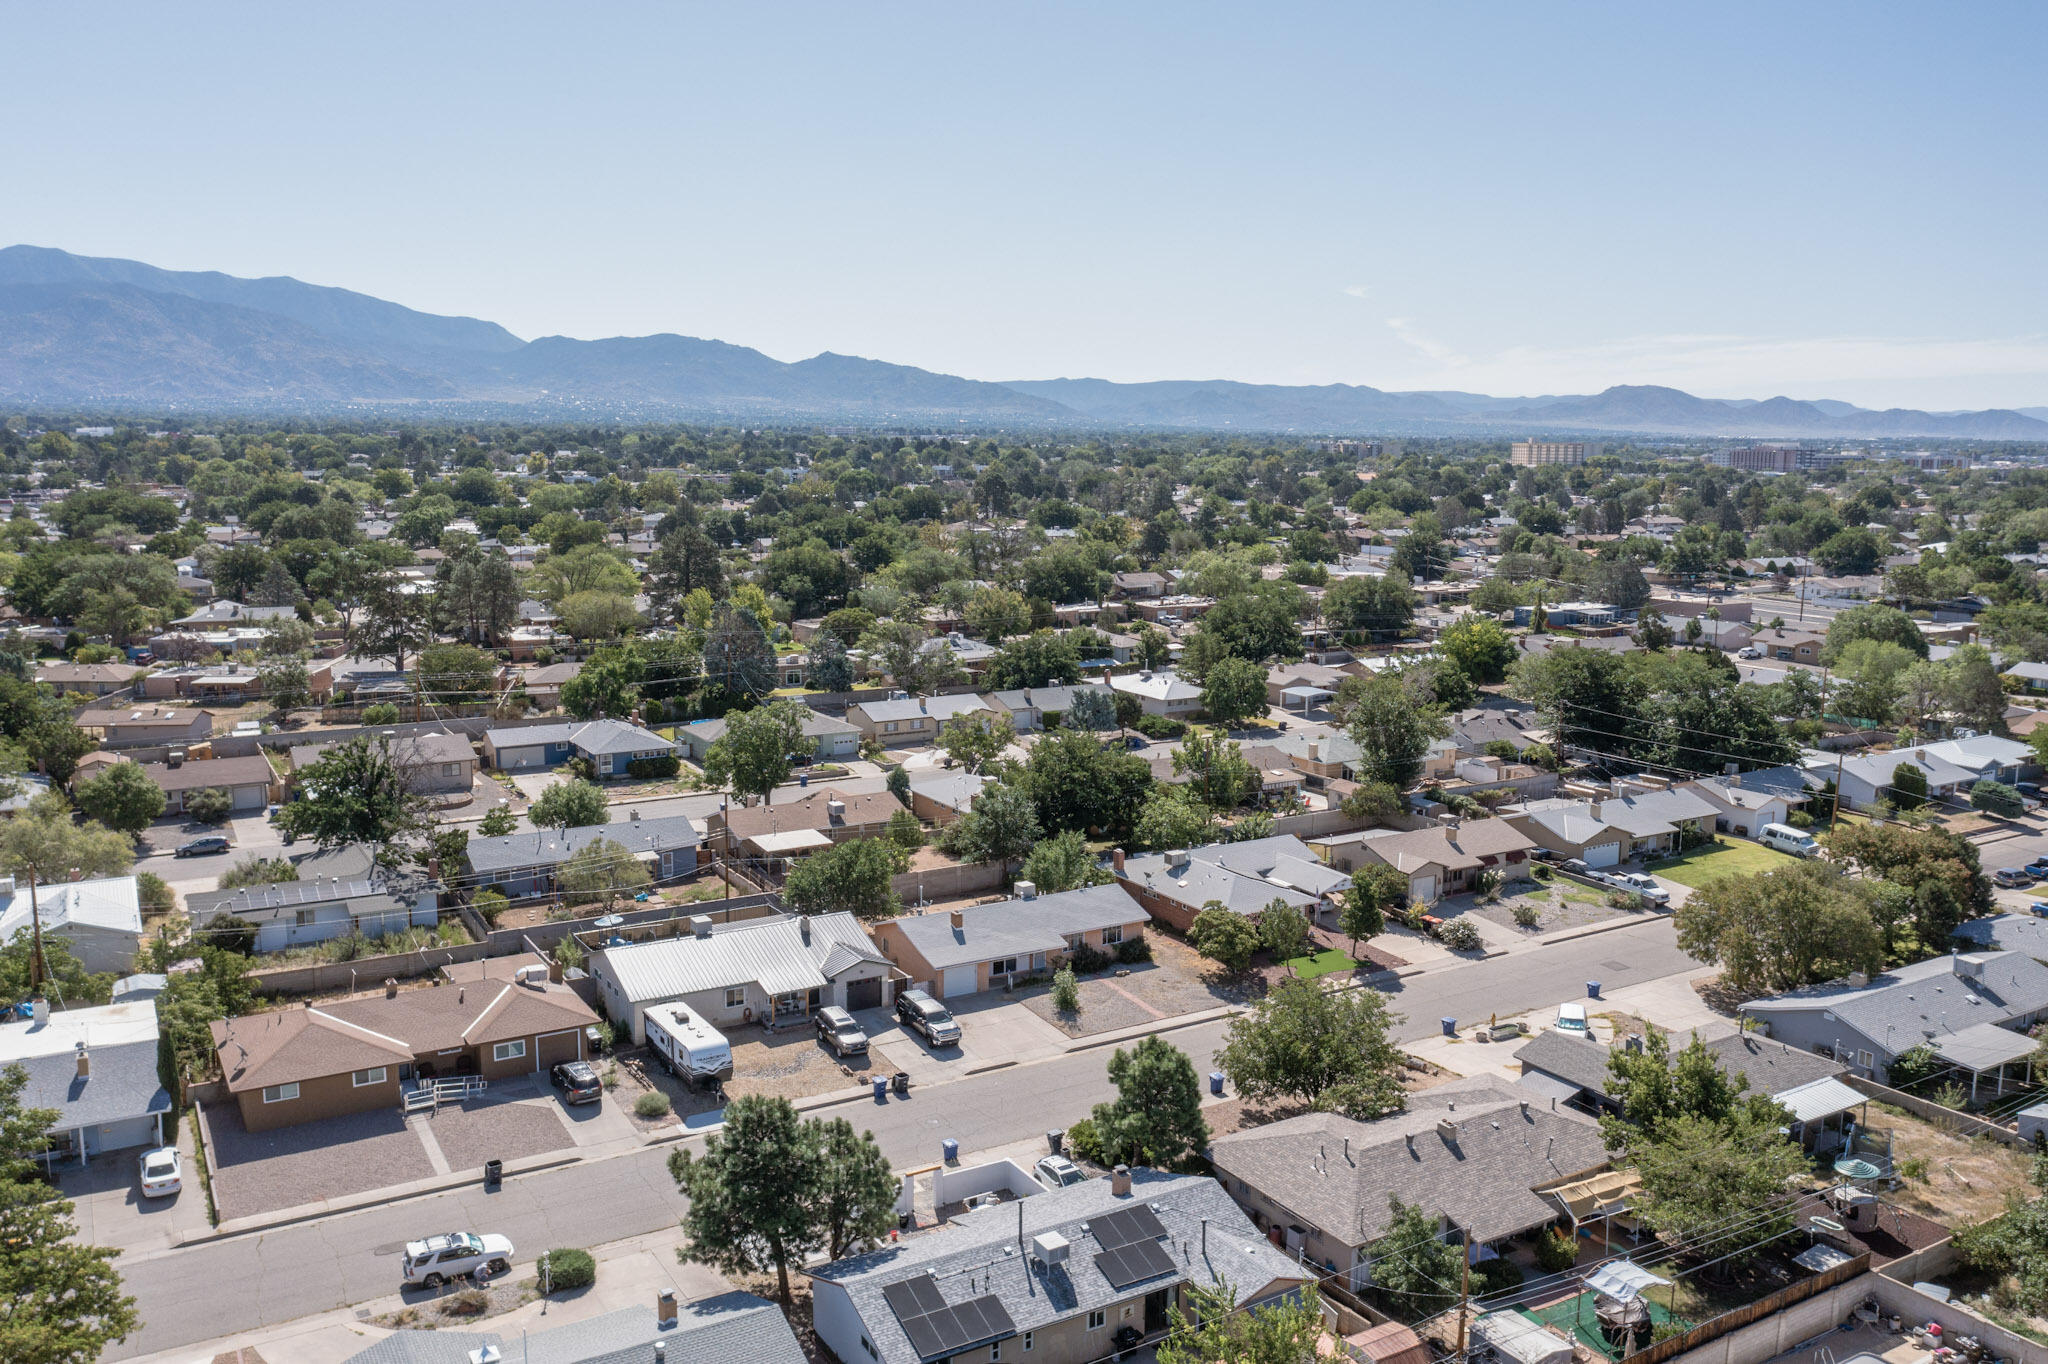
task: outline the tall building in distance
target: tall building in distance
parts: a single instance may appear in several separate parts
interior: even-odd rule
[[[1524,440],[1511,443],[1511,464],[1518,466],[1532,466],[1556,464],[1579,465],[1601,454],[1602,446],[1597,442],[1563,442]]]
[[[1754,443],[1711,453],[1706,462],[1717,466],[1757,472],[1788,473],[1800,467],[1801,447],[1796,444],[1770,443]]]

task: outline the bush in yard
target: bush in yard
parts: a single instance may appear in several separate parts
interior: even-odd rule
[[[1462,919],[1452,919],[1443,924],[1438,933],[1439,939],[1454,950],[1466,951],[1477,950],[1483,946],[1483,940],[1477,929],[1470,923]]]
[[[1198,913],[1190,928],[1188,940],[1198,952],[1218,962],[1234,974],[1248,970],[1252,956],[1261,945],[1259,930],[1251,920],[1233,912],[1212,901]]]
[[[2014,787],[1994,781],[1984,780],[1976,783],[1971,789],[1970,802],[1973,808],[1999,817],[2017,818],[2024,813],[2024,802],[2018,791]]]
[[[1576,1239],[1571,1233],[1552,1230],[1538,1232],[1534,1248],[1535,1259],[1538,1267],[1547,1273],[1561,1273],[1572,1268],[1575,1263],[1578,1249]]]
[[[1111,958],[1097,947],[1084,942],[1072,950],[1068,958],[1069,969],[1076,974],[1095,974],[1108,968],[1112,963]]]
[[[1483,1262],[1472,1269],[1472,1288],[1475,1295],[1483,1296],[1510,1291],[1521,1286],[1525,1276],[1519,1265],[1503,1257]]]
[[[595,1282],[596,1268],[594,1259],[587,1251],[567,1248],[550,1250],[543,1257],[551,1291],[565,1291],[589,1287]]]
[[[1128,965],[1149,962],[1153,959],[1149,939],[1141,932],[1116,945],[1115,959],[1118,963]]]
[[[1545,864],[1538,863],[1531,868],[1532,876],[1539,882],[1547,882],[1551,880],[1554,874],[1552,868]]]
[[[1062,968],[1053,975],[1050,997],[1055,1009],[1062,1014],[1078,1013],[1080,1008],[1080,998],[1077,979],[1072,969]]]
[[[1808,829],[1814,826],[1815,821],[1812,815],[1804,811],[1794,811],[1788,815],[1786,822],[1792,827],[1798,829]]]
[[[679,759],[673,754],[630,759],[628,763],[628,776],[638,779],[660,779],[675,777],[680,769]]]
[[[363,709],[360,717],[361,723],[367,726],[385,725],[396,723],[400,717],[399,709],[396,704],[387,702],[372,703]]]
[[[477,912],[491,927],[495,928],[509,904],[508,898],[500,891],[487,887],[475,893],[472,905]]]
[[[258,930],[255,924],[231,914],[216,917],[206,927],[206,944],[230,952],[246,956],[253,953]]]
[[[1104,1163],[1104,1154],[1100,1137],[1092,1119],[1083,1118],[1074,1122],[1066,1130],[1066,1146],[1074,1157],[1098,1164]]]
[[[652,1119],[665,1116],[671,1112],[671,1104],[666,1095],[658,1091],[649,1091],[642,1094],[635,1100],[634,1111],[639,1117]]]
[[[232,809],[232,795],[226,788],[209,787],[192,791],[186,796],[185,811],[192,819],[205,824],[216,825],[226,820]]]
[[[1171,740],[1181,738],[1186,732],[1186,726],[1184,722],[1163,716],[1144,714],[1131,726],[1148,738],[1160,740]]]
[[[1533,903],[1519,902],[1512,908],[1512,916],[1517,925],[1527,928],[1536,927],[1540,920],[1540,910]]]

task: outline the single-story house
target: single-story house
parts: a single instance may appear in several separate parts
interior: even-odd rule
[[[989,777],[960,770],[928,770],[910,779],[910,810],[920,818],[938,826],[951,823],[970,810],[974,800],[991,781]]]
[[[1994,950],[1938,956],[1872,977],[1856,976],[1741,1004],[1742,1015],[1766,1026],[1770,1037],[1835,1059],[1857,1074],[1888,1084],[1889,1068],[1901,1055],[1925,1044],[1948,1064],[1970,1074],[1972,1091],[1987,1080],[1996,1090],[2025,1073],[2021,1069],[2035,1045],[2024,1032],[2048,1015],[2048,967],[2020,950]]]
[[[400,990],[390,982],[381,993],[211,1022],[215,1051],[228,1090],[248,1131],[261,1131],[339,1115],[398,1107],[406,1081],[472,1075],[489,1080],[544,1073],[557,1062],[585,1058],[585,1031],[598,1017],[567,984],[550,981],[538,968],[522,980]]]
[[[79,693],[98,697],[127,690],[145,670],[132,663],[106,663],[84,664],[59,662],[41,665],[35,670],[34,681],[63,693]]]
[[[856,702],[848,706],[846,719],[855,725],[864,739],[872,739],[884,747],[906,747],[934,742],[944,724],[953,717],[984,712],[994,713],[994,706],[985,698],[972,692],[924,697],[888,699]]]
[[[1667,789],[1642,791],[1605,800],[1597,807],[1600,819],[1628,835],[1638,853],[1653,857],[1677,851],[1687,836],[1702,833],[1704,824],[1717,818],[1720,809],[1699,794],[1679,786]]]
[[[1267,703],[1271,707],[1280,707],[1289,703],[1289,693],[1304,688],[1320,693],[1324,700],[1333,698],[1344,681],[1363,672],[1354,665],[1334,666],[1303,662],[1272,665],[1267,671],[1266,684]],[[1306,695],[1297,695],[1289,709],[1305,710],[1311,708]]]
[[[1761,771],[1700,779],[1682,784],[1681,789],[1695,794],[1715,806],[1714,831],[1755,838],[1767,824],[1785,824],[1792,812],[1804,808],[1812,796],[1798,767],[1783,767]]]
[[[578,852],[602,840],[616,842],[647,867],[656,882],[666,882],[695,872],[704,833],[692,819],[682,815],[643,819],[633,810],[626,820],[591,826],[526,830],[498,837],[471,837],[465,850],[469,879],[474,886],[495,886],[513,900],[552,894],[560,867]]]
[[[1031,732],[1044,728],[1048,716],[1063,715],[1072,708],[1075,696],[1082,692],[1097,693],[1113,699],[1113,688],[1100,683],[1084,683],[1073,685],[1031,687],[991,693],[989,698],[1000,712],[1007,713],[1017,733]]]
[[[919,987],[940,998],[955,999],[1055,969],[1059,959],[1085,944],[1113,954],[1121,943],[1141,937],[1148,913],[1118,885],[1110,884],[963,908],[944,913],[902,916],[875,924],[872,935],[883,953]]]
[[[1626,830],[1601,818],[1600,806],[1591,801],[1551,798],[1501,808],[1500,819],[1522,832],[1536,847],[1546,849],[1562,859],[1579,859],[1596,868],[1611,867],[1636,854],[1636,843]]]
[[[212,629],[240,625],[252,625],[266,628],[275,622],[298,619],[296,608],[289,606],[267,606],[253,605],[227,600],[218,600],[206,604],[189,614],[168,622],[174,628]]]
[[[796,799],[726,810],[713,834],[722,832],[727,855],[776,858],[852,839],[881,835],[893,813],[905,807],[887,791],[854,795],[824,787]],[[802,843],[777,842],[776,836],[809,832],[817,837]]]
[[[2020,680],[2028,692],[2048,691],[2048,664],[2024,661],[2013,663],[2003,670],[2003,676]],[[43,680],[39,673],[38,680]]]
[[[529,667],[520,677],[520,684],[536,709],[544,711],[553,709],[560,705],[563,686],[579,675],[583,665],[580,660]]]
[[[678,1321],[664,1328],[653,1308],[640,1304],[584,1319],[515,1334],[424,1328],[398,1330],[346,1359],[342,1364],[477,1364],[481,1361],[505,1361],[510,1364],[651,1364],[661,1361],[719,1361],[723,1364],[805,1364],[806,1356],[778,1306],[757,1296],[736,1290],[678,1307]]]
[[[1825,634],[1782,627],[1775,629],[1763,629],[1755,632],[1750,642],[1754,646],[1762,649],[1766,657],[1776,660],[1818,666],[1821,661],[1821,653],[1825,646]]]
[[[395,762],[409,774],[409,785],[418,793],[433,795],[467,792],[472,788],[480,763],[473,744],[464,733],[445,731],[428,731],[387,736],[378,740],[389,748]],[[295,774],[320,760],[335,744],[327,743],[292,746],[288,755]]]
[[[1323,840],[1333,866],[1348,873],[1375,861],[1390,866],[1409,878],[1411,903],[1433,904],[1440,898],[1475,890],[1477,878],[1489,870],[1511,880],[1525,865],[1534,841],[1507,821],[1498,818],[1465,820],[1454,826],[1435,826],[1412,831],[1370,830]]]
[[[1849,758],[1836,765],[1817,756],[1807,770],[1822,780],[1839,775],[1838,790],[1846,806],[1860,809],[1879,799],[1891,799],[1894,772],[1901,764],[1917,768],[1926,776],[1930,798],[1967,802],[1971,788],[1982,779],[2010,784],[2021,779],[2036,763],[2029,745],[1989,734],[1971,738],[1922,744]]]
[[[861,744],[861,730],[847,721],[832,718],[806,708],[802,722],[803,734],[812,741],[811,758],[818,761],[832,761],[858,757]],[[704,762],[711,746],[723,737],[729,724],[726,717],[692,721],[676,730],[678,748],[683,756],[700,765]]]
[[[635,1044],[645,1041],[645,1010],[678,1001],[716,1028],[802,1017],[821,1007],[879,1008],[893,1001],[892,983],[903,979],[850,913],[804,916],[776,914],[715,925],[709,915],[693,917],[688,935],[607,946],[592,953],[587,966],[612,1021],[630,1030]]]
[[[20,1100],[24,1107],[55,1110],[58,1115],[49,1132],[50,1148],[38,1157],[54,1167],[60,1164],[84,1165],[92,1155],[162,1145],[166,1134],[165,1118],[173,1111],[173,1100],[158,1078],[159,1029],[153,1001],[137,1000],[106,1005],[50,1012],[45,1005],[29,1020],[0,1023],[0,1069],[19,1065],[28,1075]]]
[[[122,974],[132,971],[143,933],[137,878],[134,874],[85,880],[47,882],[37,886],[33,916],[25,884],[12,877],[0,877],[0,944],[32,929],[32,918],[39,917],[43,934],[60,939],[88,972]]]
[[[1123,600],[1146,599],[1164,596],[1170,585],[1169,581],[1163,574],[1149,571],[1132,571],[1112,574],[1111,595]]]
[[[1965,951],[2008,950],[2020,951],[2038,961],[2048,963],[2048,918],[2022,913],[2007,913],[1964,921],[1952,934]]]
[[[414,927],[431,928],[439,924],[441,887],[433,878],[414,871],[378,865],[373,846],[358,844],[306,856],[298,861],[300,880],[213,890],[187,890],[184,898],[194,930],[202,930],[222,916],[232,916],[256,927],[256,952],[282,951],[354,934],[373,939]]]
[[[111,709],[87,710],[75,717],[78,727],[97,736],[100,747],[107,749],[161,745],[185,745],[203,741],[212,736],[212,716],[208,711],[146,704]]]
[[[1537,742],[1542,730],[1540,721],[1533,711],[1510,711],[1489,707],[1476,707],[1458,713],[1452,717],[1448,738],[1460,755],[1483,756],[1489,743],[1503,742],[1512,744],[1517,754]]]
[[[598,720],[485,731],[483,738],[485,759],[494,768],[507,771],[550,769],[579,756],[592,761],[599,779],[627,777],[631,760],[675,756],[676,745],[649,730],[619,719]]]
[[[1348,869],[1329,866],[1305,843],[1289,834],[1235,843],[1210,844],[1192,849],[1126,856],[1120,849],[1112,855],[1112,873],[1152,916],[1185,934],[1203,908],[1214,901],[1235,914],[1255,916],[1277,900],[1300,909],[1312,919],[1327,919],[1334,913],[1337,898],[1351,886]]]
[[[1174,1310],[1193,1316],[1192,1288],[1227,1291],[1241,1307],[1291,1298],[1317,1274],[1258,1233],[1212,1178],[1119,1168],[1115,1173],[950,1218],[942,1232],[928,1232],[809,1269],[815,1331],[834,1356],[851,1364],[931,1364],[938,1360],[1075,1364],[1113,1357],[1117,1334],[1128,1327],[1149,1343],[1170,1329]]]
[[[144,773],[163,790],[166,796],[165,814],[181,815],[192,792],[204,789],[220,789],[229,792],[234,813],[261,812],[275,797],[278,782],[267,759],[259,753],[255,755],[162,763],[139,763]]]
[[[1558,1222],[1569,1214],[1551,1191],[1605,1170],[1610,1160],[1599,1125],[1581,1113],[1544,1104],[1511,1080],[1484,1074],[1408,1095],[1407,1111],[1366,1122],[1331,1113],[1311,1113],[1215,1138],[1208,1155],[1224,1186],[1261,1229],[1280,1228],[1289,1252],[1347,1274],[1354,1291],[1370,1283],[1370,1244],[1387,1232],[1393,1195],[1438,1217],[1446,1237],[1473,1247],[1494,1245]]]
[[[1144,714],[1186,719],[1202,709],[1202,688],[1181,678],[1171,670],[1142,670],[1136,674],[1117,675],[1110,680],[1114,691],[1137,698]]]

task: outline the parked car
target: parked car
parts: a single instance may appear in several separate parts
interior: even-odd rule
[[[558,1063],[551,1068],[551,1079],[554,1085],[563,1091],[563,1099],[567,1104],[598,1103],[602,1097],[602,1080],[595,1067],[586,1061],[577,1060]]]
[[[2026,865],[2024,870],[2037,879],[2048,875],[2048,856],[2044,856]]]
[[[1583,877],[1591,877],[1593,873],[1591,868],[1583,859],[1572,858],[1566,860],[1559,864],[1561,870]]]
[[[434,1289],[452,1279],[474,1274],[480,1270],[491,1276],[508,1273],[514,1248],[510,1240],[503,1236],[455,1232],[406,1243],[402,1265],[405,1284]]]
[[[2048,800],[2048,793],[2040,784],[2029,782],[2014,783],[2014,788],[2024,797],[2037,801]]]
[[[921,1034],[932,1047],[958,1046],[962,1037],[961,1027],[945,1007],[923,990],[909,989],[899,995],[896,1002],[896,1014],[905,1026]]]
[[[1992,879],[1997,886],[2008,888],[2017,888],[2029,885],[2037,878],[2024,868],[2008,867],[1995,870],[1992,874]]]
[[[2048,901],[2036,900],[2031,903],[2029,907],[2031,913],[2039,917],[2048,918]]]
[[[869,1039],[859,1024],[847,1010],[836,1006],[828,1006],[819,1010],[815,1017],[815,1026],[822,1041],[841,1057],[851,1054],[865,1054],[869,1048]]]
[[[1085,1181],[1089,1177],[1072,1160],[1062,1155],[1048,1155],[1039,1160],[1034,1169],[1034,1173],[1039,1182],[1049,1189],[1056,1190]]]
[[[1737,657],[1746,660],[1757,660],[1764,658],[1764,651],[1760,646],[1750,645],[1737,650]]]
[[[139,1159],[141,1190],[144,1197],[166,1197],[178,1194],[182,1187],[182,1159],[176,1147],[163,1147],[144,1151]]]
[[[1589,1032],[1586,1009],[1583,1003],[1565,1003],[1560,1006],[1553,1026],[1557,1031],[1581,1038],[1588,1037]]]
[[[179,845],[175,853],[178,858],[226,853],[231,849],[228,838],[221,835],[209,835],[193,839]]]
[[[1640,895],[1654,904],[1667,905],[1670,900],[1670,893],[1651,876],[1641,873],[1623,873],[1609,877],[1610,883]]]

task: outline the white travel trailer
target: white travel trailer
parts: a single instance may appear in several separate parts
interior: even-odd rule
[[[732,1050],[725,1036],[681,1003],[670,1002],[647,1008],[644,1017],[647,1044],[663,1065],[692,1086],[725,1081],[733,1076]]]

